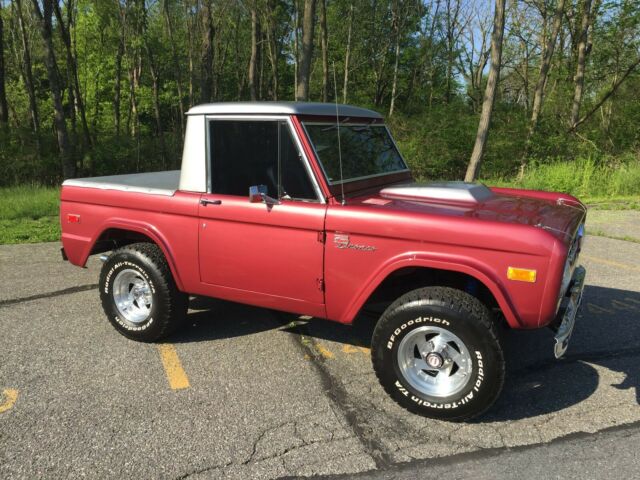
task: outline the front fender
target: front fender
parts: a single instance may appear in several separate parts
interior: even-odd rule
[[[492,293],[510,326],[514,328],[523,328],[523,323],[517,314],[515,307],[503,283],[498,280],[492,272],[487,272],[485,266],[472,258],[459,256],[447,256],[435,253],[415,252],[409,252],[390,259],[375,272],[349,305],[340,321],[344,323],[351,323],[367,300],[379,285],[393,273],[403,268],[412,267],[425,268],[462,273],[471,276],[484,285]]]

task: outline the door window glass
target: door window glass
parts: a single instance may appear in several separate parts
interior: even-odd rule
[[[269,196],[281,199],[317,200],[316,194],[297,147],[293,140],[287,122],[278,121],[210,120],[209,125],[210,165],[212,193],[242,196],[248,196],[249,186],[266,185]]]

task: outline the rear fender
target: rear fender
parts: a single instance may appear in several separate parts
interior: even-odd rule
[[[111,218],[105,222],[95,231],[99,232],[87,242],[85,238],[77,239],[70,235],[65,235],[64,242],[76,243],[75,248],[64,248],[68,253],[73,251],[78,252],[72,259],[71,255],[69,259],[73,264],[85,267],[88,258],[97,242],[107,230],[115,229],[120,230],[129,231],[141,234],[147,237],[161,249],[166,259],[172,273],[175,282],[179,290],[183,291],[183,284],[176,266],[176,262],[169,243],[163,234],[154,226],[144,222],[137,221],[118,218]],[[77,244],[80,240],[83,244],[81,247]]]

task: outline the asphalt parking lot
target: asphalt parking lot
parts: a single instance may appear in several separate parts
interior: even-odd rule
[[[161,345],[135,343],[119,335],[104,318],[95,284],[101,262],[93,257],[84,271],[61,261],[57,244],[0,246],[0,478],[120,477],[133,478],[261,478],[387,471],[404,462],[413,462],[527,445],[547,445],[574,434],[586,435],[634,426],[640,421],[640,243],[589,235],[581,258],[588,271],[582,312],[566,359],[553,360],[551,331],[507,332],[503,341],[509,368],[503,395],[490,413],[474,423],[451,424],[418,417],[401,409],[381,390],[370,365],[368,344],[370,321],[364,316],[353,328],[215,300],[192,299],[188,327]]]

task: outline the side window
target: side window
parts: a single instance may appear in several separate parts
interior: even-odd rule
[[[317,200],[317,196],[305,167],[299,151],[291,135],[288,125],[284,122],[280,122],[280,182],[281,188],[279,194],[279,198],[288,198],[306,200]]]
[[[216,193],[241,196],[247,196],[251,185],[267,185],[268,195],[273,197],[309,200],[317,200],[315,192],[286,122],[270,121],[213,120],[209,121],[210,164],[212,193]]]

